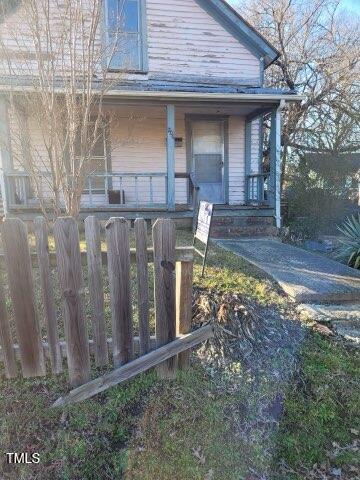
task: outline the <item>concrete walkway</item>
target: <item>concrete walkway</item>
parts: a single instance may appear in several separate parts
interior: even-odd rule
[[[360,271],[355,270],[321,255],[311,253],[302,249],[270,239],[251,239],[216,240],[215,243],[224,249],[229,250],[261,269],[275,279],[289,296],[300,303],[328,303],[333,304],[352,301],[354,303],[360,302]]]

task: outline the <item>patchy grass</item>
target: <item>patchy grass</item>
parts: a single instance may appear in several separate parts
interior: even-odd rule
[[[2,380],[0,384],[0,413],[1,417],[0,432],[0,464],[1,478],[14,480],[47,479],[113,479],[121,478],[127,462],[127,443],[132,434],[135,423],[146,402],[147,395],[156,380],[154,372],[139,376],[126,386],[110,390],[106,395],[101,395],[96,398],[62,410],[49,408],[50,404],[67,389],[65,376],[33,380],[17,380],[9,382]],[[5,452],[40,452],[40,461],[39,465],[6,465]]]
[[[10,466],[2,463],[4,479],[64,479],[121,478],[129,455],[128,477],[140,478],[147,469],[149,479],[162,478],[166,479],[169,471],[173,472],[173,478],[204,478],[208,473],[211,480],[212,471],[217,472],[215,478],[238,478],[242,470],[241,456],[248,455],[248,446],[235,443],[223,414],[229,404],[238,402],[236,395],[220,393],[198,366],[196,370],[183,375],[175,382],[163,383],[156,380],[154,373],[139,377],[127,385],[111,389],[105,394],[68,409],[64,412],[50,409],[51,403],[68,389],[65,374],[59,377],[31,380],[1,381],[0,411],[1,419],[0,452],[12,451],[27,452],[39,451],[41,462],[38,466]],[[232,254],[211,246],[205,279],[200,278],[201,265],[197,263],[195,267],[195,283],[200,286],[225,290],[236,290],[264,302],[271,300],[278,303],[285,301],[269,281],[263,281],[258,273]],[[127,447],[137,420],[144,426],[148,420],[154,426],[147,438],[148,445],[146,461],[139,463],[135,450]],[[177,235],[177,245],[192,245],[192,233],[180,230]],[[108,323],[110,319],[107,274],[104,268],[105,296],[105,312]],[[62,331],[61,300],[56,287],[56,301]],[[136,276],[132,273],[132,296],[136,299]],[[88,293],[85,288],[86,311],[89,316]],[[58,286],[56,268],[54,270],[54,285]],[[41,296],[37,288],[36,295],[40,308]],[[35,285],[40,285],[35,271]],[[157,448],[157,440],[161,438],[161,447]],[[159,462],[156,458],[160,454],[164,460]],[[99,371],[93,370],[92,376],[98,375]],[[150,290],[152,294],[153,284],[150,279]],[[84,268],[84,277],[86,286],[86,272]],[[136,331],[136,309],[134,315]]]
[[[306,478],[321,478],[320,473],[341,469],[344,478],[356,478],[354,472],[360,472],[360,462],[358,444],[360,437],[360,417],[359,413],[360,397],[359,385],[360,371],[360,353],[358,349],[315,333],[310,333],[301,350],[299,372],[287,394],[284,414],[278,439],[277,464],[276,469],[280,468],[284,480],[302,480]],[[310,476],[310,472],[315,475],[318,470],[319,476]],[[278,472],[276,478],[281,478]]]
[[[234,437],[234,433],[229,426],[224,413],[233,404],[235,399],[226,393],[219,393],[214,385],[199,367],[195,367],[191,372],[179,374],[177,382],[158,386],[149,399],[146,410],[139,422],[137,434],[130,447],[126,479],[137,480],[177,480],[200,479],[235,480],[245,474],[244,456],[250,458],[254,455],[245,445]]]
[[[0,477],[9,480],[51,479],[56,480],[118,479],[137,480],[249,480],[248,469],[262,467],[262,438],[247,440],[246,435],[238,436],[239,428],[251,415],[251,421],[256,421],[255,409],[245,408],[246,404],[256,403],[255,389],[260,396],[272,396],[275,386],[264,382],[238,389],[221,388],[203,369],[194,356],[192,369],[171,382],[158,381],[153,371],[138,377],[125,386],[114,387],[104,394],[64,410],[50,410],[51,403],[68,389],[66,374],[53,378],[8,381],[0,379]],[[285,414],[277,440],[277,462],[274,466],[274,479],[293,480],[307,479],[305,472],[316,462],[326,461],[335,441],[340,447],[340,453],[333,465],[356,465],[355,453],[344,448],[354,440],[353,430],[357,428],[355,407],[359,402],[354,383],[359,373],[354,352],[341,345],[311,333],[302,349],[300,381],[296,378],[285,399]],[[272,280],[262,278],[263,274],[229,252],[211,245],[205,279],[200,278],[201,266],[198,261],[195,266],[195,285],[211,289],[238,292],[264,305],[272,304],[281,308],[289,302]],[[40,453],[40,465],[6,465],[4,455],[7,451]],[[192,236],[190,232],[178,231],[177,245],[192,245]],[[110,319],[107,274],[104,268],[105,296],[105,311],[108,324]],[[135,274],[132,270],[132,293],[135,304],[136,294]],[[57,293],[56,300],[61,324],[60,298]],[[89,316],[88,293],[85,289],[86,312]],[[99,375],[100,371],[93,369],[92,377]],[[40,293],[37,289],[36,294],[40,305]],[[137,317],[134,307],[135,331]],[[150,292],[154,289],[150,279]]]

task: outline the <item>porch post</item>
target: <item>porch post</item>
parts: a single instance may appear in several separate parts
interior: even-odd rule
[[[0,168],[0,184],[3,206],[3,212],[6,217],[8,213],[8,194],[7,183],[5,175],[7,172],[11,170],[10,138],[8,118],[7,101],[5,96],[0,95]]]
[[[280,106],[271,112],[271,118],[270,145],[270,177],[269,194],[270,206],[275,209],[276,228],[281,228],[281,106]]]
[[[252,120],[246,119],[245,124],[245,201],[247,204],[250,200],[249,189],[250,189],[249,176],[251,172],[251,149],[252,141],[251,137],[252,131]]]
[[[169,211],[175,211],[175,105],[166,105],[167,119],[167,207]]]

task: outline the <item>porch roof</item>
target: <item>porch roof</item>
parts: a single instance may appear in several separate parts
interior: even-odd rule
[[[278,102],[282,100],[293,102],[305,100],[304,96],[293,90],[241,85],[230,79],[219,79],[209,77],[205,80],[185,80],[181,81],[173,80],[149,79],[125,80],[109,85],[106,93],[107,97],[123,99],[148,99],[169,101],[170,100],[190,100],[244,102],[252,101],[257,102]],[[0,92],[11,92],[37,91],[36,78],[28,76],[0,76]],[[63,81],[55,78],[55,89],[61,94],[63,90]],[[94,80],[94,89],[101,89],[101,80]],[[79,94],[82,90],[80,84]]]

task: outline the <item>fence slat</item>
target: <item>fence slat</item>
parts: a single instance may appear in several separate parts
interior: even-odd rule
[[[89,398],[112,387],[128,380],[141,373],[146,371],[164,361],[188,349],[192,348],[205,341],[213,337],[213,327],[209,324],[195,331],[183,336],[164,346],[119,368],[75,389],[65,396],[58,399],[51,407],[61,407],[79,402]]]
[[[55,375],[62,372],[62,361],[60,349],[59,337],[57,320],[53,288],[53,284],[51,276],[48,248],[48,231],[45,219],[42,217],[37,217],[34,221],[34,229],[36,241],[36,246],[39,270],[44,308],[44,314],[47,331],[50,354],[50,361],[52,370]]]
[[[81,295],[82,283],[81,260],[80,253],[78,228],[76,222],[73,218],[66,217],[57,219],[54,225],[54,233],[61,294],[63,299],[65,331],[65,335],[67,344],[67,356],[70,382],[72,386],[77,386],[88,381],[90,376],[90,366],[89,349],[83,305]]]
[[[44,355],[42,347],[38,318],[36,310],[32,272],[26,225],[20,219],[6,219],[3,224],[3,240],[10,292],[12,300],[18,339],[20,348],[22,372],[24,377],[42,376],[46,373],[45,368]]]
[[[5,373],[6,378],[13,378],[17,376],[17,370],[16,363],[15,354],[13,346],[13,341],[10,328],[7,312],[5,298],[2,284],[0,282],[0,345],[3,353],[3,357]]]
[[[193,274],[193,261],[185,261],[181,262],[177,262],[176,267],[176,334],[185,334],[189,333],[191,329],[192,313]],[[190,351],[186,351],[179,354],[178,359],[178,367],[182,369],[188,369],[190,357]]]
[[[125,218],[111,218],[106,225],[106,236],[108,256],[108,270],[110,291],[112,322],[113,348],[113,361],[116,368],[129,362],[133,356],[133,334],[131,304],[130,273],[129,227]]]
[[[138,296],[139,335],[140,337],[140,352],[142,356],[150,350],[149,317],[148,271],[147,252],[147,230],[146,221],[143,219],[136,219],[134,225],[136,245],[137,274]]]
[[[97,366],[102,366],[107,365],[109,360],[108,355],[107,340],[104,313],[104,296],[102,274],[101,241],[100,236],[100,223],[96,217],[92,216],[85,219],[85,232],[87,256],[89,284],[90,301],[92,312],[92,323],[95,348],[95,361]]]
[[[155,223],[153,227],[154,264],[155,282],[155,300],[156,322],[156,331],[157,347],[160,347],[174,340],[176,333],[175,301],[175,225],[173,221],[169,219],[158,219]],[[171,378],[175,375],[176,358],[172,358],[157,367],[158,373],[161,378]]]

